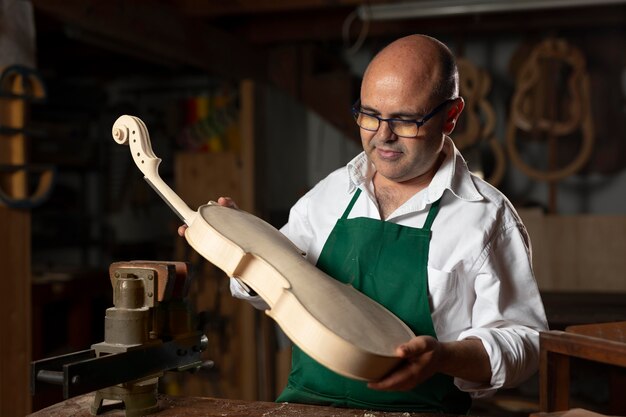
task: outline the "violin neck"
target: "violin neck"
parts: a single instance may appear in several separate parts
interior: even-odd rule
[[[143,177],[146,181],[153,189],[165,202],[170,208],[182,221],[188,225],[190,225],[192,217],[196,214],[180,198],[160,177],[156,177],[158,181],[154,182],[154,176],[152,179],[147,176]]]
[[[153,152],[148,131],[144,123],[138,118],[131,116],[125,115],[119,117],[115,123],[113,129],[114,140],[121,144],[127,144],[130,146],[131,154],[136,165],[143,174],[145,179],[149,184],[177,215],[188,225],[190,225],[197,212],[191,210],[183,200],[163,181],[158,172],[158,168],[161,161]]]
[[[134,158],[137,165],[144,175],[144,179],[178,216],[182,221],[189,225],[196,213],[190,209],[186,203],[172,190],[168,184],[163,181],[158,172],[158,167],[162,159],[148,156],[144,153],[142,158]],[[134,156],[139,153],[133,149],[133,144],[131,141],[131,150]]]

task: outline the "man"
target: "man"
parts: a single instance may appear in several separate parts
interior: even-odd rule
[[[532,270],[529,239],[523,224],[507,199],[492,186],[469,173],[465,162],[449,137],[465,104],[458,94],[458,76],[453,56],[446,46],[429,36],[412,35],[393,42],[376,55],[363,76],[360,99],[353,110],[360,132],[364,152],[323,180],[296,203],[282,232],[307,253],[307,259],[336,279],[349,283],[399,316],[418,336],[397,348],[397,354],[405,359],[404,364],[381,380],[369,384],[344,378],[322,367],[294,346],[290,382],[277,400],[384,410],[467,413],[471,396],[487,395],[499,388],[517,385],[536,371],[538,359],[538,332],[547,328],[545,315]],[[261,307],[263,301],[249,294],[245,286],[233,279],[230,284],[233,294]],[[219,199],[222,205],[234,205],[230,199]]]

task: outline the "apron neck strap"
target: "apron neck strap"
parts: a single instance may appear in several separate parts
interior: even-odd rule
[[[438,212],[441,198],[440,200],[439,198],[438,200],[431,204],[431,206],[429,210],[427,218],[423,226],[423,229],[428,230],[430,230],[436,216]]]
[[[430,230],[436,216],[438,212],[441,198],[439,199],[433,203],[432,203],[428,213],[427,218],[423,226],[423,229]],[[359,188],[357,188],[349,204],[342,215],[341,219],[345,220],[351,211],[359,196],[362,190]]]
[[[342,216],[341,219],[345,220],[351,211],[353,207],[361,192],[361,188],[357,188],[357,189],[354,195]]]

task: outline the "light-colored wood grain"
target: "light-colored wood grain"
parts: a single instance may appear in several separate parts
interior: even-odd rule
[[[352,287],[334,280],[304,259],[301,253],[291,242],[272,226],[245,212],[211,204],[199,208],[200,219],[191,224],[186,233],[187,240],[198,252],[229,275],[240,278],[257,292],[271,306],[267,312],[280,326],[293,342],[321,363],[339,374],[358,379],[377,380],[400,362],[395,353],[395,347],[415,336],[406,325],[387,310]]]
[[[528,230],[533,245],[533,264],[538,284],[541,290],[552,291],[586,291],[609,292],[626,292],[626,216],[576,215],[567,216],[545,215],[540,210],[520,210],[519,212]]]

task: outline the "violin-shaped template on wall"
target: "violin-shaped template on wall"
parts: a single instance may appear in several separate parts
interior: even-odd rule
[[[465,108],[461,116],[461,127],[455,130],[452,136],[457,148],[465,153],[473,152],[482,155],[484,151],[490,152],[493,165],[486,180],[493,185],[497,187],[503,179],[506,167],[506,159],[503,147],[499,140],[494,135],[496,119],[495,112],[487,97],[491,89],[491,78],[486,71],[477,67],[467,59],[461,58],[457,60],[459,72],[460,94],[465,99]],[[475,165],[471,167],[473,171],[479,170],[483,172],[486,165],[479,156],[478,166]],[[476,164],[475,158],[470,158],[470,162]]]
[[[548,39],[536,45],[518,72],[515,92],[512,99],[506,137],[508,152],[513,164],[527,176],[539,181],[554,183],[579,171],[587,162],[592,154],[594,139],[594,132],[590,106],[589,77],[585,68],[585,60],[581,51],[562,39]],[[519,151],[518,137],[531,141],[546,140],[547,144],[543,167],[536,161],[532,162]],[[564,153],[558,147],[570,147],[577,146],[578,152],[571,160],[564,163],[559,161]],[[578,144],[567,143],[576,139]]]

